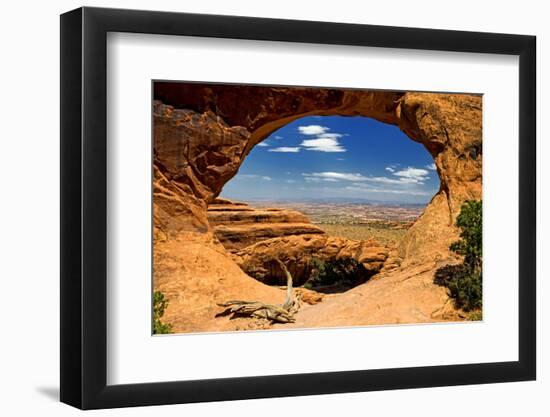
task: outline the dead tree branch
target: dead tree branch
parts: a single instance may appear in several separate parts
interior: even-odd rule
[[[274,322],[285,323],[291,323],[295,321],[294,316],[300,307],[298,298],[295,295],[293,288],[293,281],[292,276],[283,262],[276,257],[275,260],[283,270],[287,278],[287,287],[285,300],[282,305],[277,305],[267,304],[257,301],[251,301],[233,300],[218,304],[220,306],[226,308],[225,312],[231,313],[235,315],[243,315],[253,317],[266,319]]]

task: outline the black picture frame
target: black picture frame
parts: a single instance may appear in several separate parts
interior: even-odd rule
[[[89,409],[321,394],[534,380],[536,376],[536,155],[535,135],[536,93],[536,38],[532,36],[272,19],[96,8],[84,7],[61,15],[61,363],[61,401],[82,409]],[[277,41],[514,55],[519,56],[519,294],[519,361],[507,362],[265,376],[107,386],[107,303],[107,184],[106,41],[108,32],[121,32]]]

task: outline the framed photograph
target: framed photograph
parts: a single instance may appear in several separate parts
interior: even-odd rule
[[[61,15],[61,402],[86,409],[534,380],[536,373],[535,37],[529,36],[241,17],[91,8],[81,8]]]

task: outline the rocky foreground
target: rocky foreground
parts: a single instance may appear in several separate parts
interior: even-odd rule
[[[401,267],[402,260],[395,249],[384,246],[375,239],[357,240],[329,236],[320,228],[311,224],[306,216],[294,210],[271,208],[258,209],[243,203],[217,198],[208,206],[208,215],[214,235],[205,234],[200,241],[195,234],[188,234],[189,239],[178,239],[158,244],[155,251],[156,287],[168,296],[171,304],[164,319],[178,332],[267,329],[272,328],[317,327],[440,321],[461,319],[444,290],[433,286],[433,272],[438,266],[437,262]],[[292,274],[295,286],[302,286],[310,276],[312,259],[328,260],[352,258],[364,267],[371,279],[367,283],[340,293],[321,293],[303,288],[295,289],[302,304],[294,323],[276,324],[260,319],[223,315],[219,304],[236,299],[260,300],[265,303],[278,304],[285,296],[285,276],[275,259],[280,259]]]

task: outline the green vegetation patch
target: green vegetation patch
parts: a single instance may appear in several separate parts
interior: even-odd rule
[[[168,301],[165,297],[163,293],[159,291],[155,291],[153,295],[153,334],[167,334],[172,333],[172,327],[170,324],[164,323],[161,320],[168,305]]]
[[[324,260],[313,258],[310,262],[310,267],[311,273],[309,279],[304,285],[305,288],[311,289],[324,286],[339,285],[352,287],[358,285],[367,281],[371,275],[362,264],[352,258],[343,258],[328,260]]]
[[[449,294],[455,301],[456,306],[466,311],[482,310],[482,202],[469,200],[462,205],[460,213],[455,224],[461,229],[460,240],[451,244],[450,249],[456,253],[465,257],[462,264],[443,267],[436,271],[434,282],[448,288]]]
[[[467,318],[468,321],[480,321],[483,319],[482,316],[482,311],[480,310],[476,310],[470,312]]]

